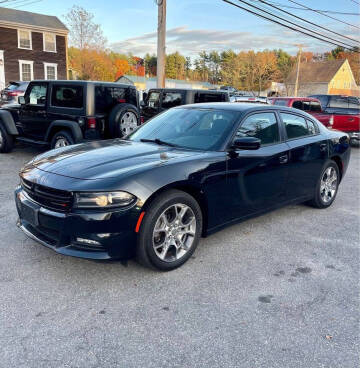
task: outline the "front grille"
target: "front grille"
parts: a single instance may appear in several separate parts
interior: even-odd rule
[[[71,192],[56,189],[33,183],[27,180],[22,178],[21,181],[21,185],[30,198],[42,206],[49,209],[64,212],[68,212],[71,208],[73,200],[73,196]]]

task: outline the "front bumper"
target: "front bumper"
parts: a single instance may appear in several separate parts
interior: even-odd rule
[[[56,212],[43,207],[29,198],[25,191],[19,186],[15,191],[15,197],[16,205],[19,216],[17,226],[28,236],[43,245],[61,254],[83,258],[96,259],[129,259],[135,255],[136,236],[135,229],[137,220],[141,210],[135,206],[129,209],[97,212],[98,211],[81,211],[65,213],[61,212]]]

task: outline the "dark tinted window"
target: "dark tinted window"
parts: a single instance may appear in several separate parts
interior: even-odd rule
[[[198,92],[195,96],[195,103],[212,102],[221,102],[226,101],[225,94],[219,93],[209,93]]]
[[[258,113],[247,117],[241,125],[239,129],[236,134],[237,137],[245,137],[243,136],[255,137],[261,140],[261,145],[272,144],[280,141],[279,136],[278,124],[274,113]]]
[[[52,89],[51,104],[53,106],[59,107],[74,108],[83,108],[83,86],[69,85],[53,85]]]
[[[306,111],[310,111],[310,101],[303,101],[303,110]]]
[[[308,120],[307,119],[308,131],[310,135],[315,135],[317,132],[315,125],[312,121]]]
[[[275,105],[282,106],[286,106],[288,105],[288,101],[286,100],[276,99],[273,104]]]
[[[348,98],[346,97],[335,96],[331,96],[330,98],[330,102],[328,107],[333,108],[348,108]]]
[[[292,139],[301,137],[309,135],[308,127],[305,119],[299,116],[287,113],[280,113],[285,126],[288,138],[288,139]]]
[[[126,90],[123,88],[112,87],[96,86],[95,91],[95,96],[96,112],[98,113],[109,112],[116,104],[128,102],[126,99]]]
[[[165,108],[170,108],[181,105],[182,103],[182,97],[181,93],[169,92],[165,92],[163,93],[162,102],[162,107]]]
[[[312,101],[310,105],[310,111],[315,112],[321,112],[322,110],[321,111],[321,106],[319,102],[313,101]]]
[[[298,109],[303,110],[303,102],[301,101],[294,101],[292,105],[292,107]]]

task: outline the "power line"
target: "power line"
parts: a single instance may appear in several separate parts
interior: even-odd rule
[[[331,37],[318,32],[313,30],[297,24],[289,20],[272,13],[268,11],[251,4],[244,0],[238,0],[238,1],[243,3],[256,9],[271,16],[286,22],[295,26],[303,29],[319,36],[327,38],[338,43],[342,43],[344,45],[349,46],[351,50],[354,46],[347,43],[343,41],[340,41]],[[286,11],[279,9],[284,12]]]
[[[308,7],[304,5],[293,0],[287,0],[289,1],[304,8],[320,14],[327,17],[340,22],[348,25],[355,28],[360,29],[360,27],[354,25],[346,22],[339,19],[326,14],[320,12],[314,9]]]
[[[11,8],[16,8],[14,9],[20,8],[24,6],[26,6],[32,4],[37,3],[43,0],[33,0],[35,1],[26,2],[16,4],[14,4],[18,6],[14,6]]]
[[[341,12],[329,10],[313,9],[315,10],[322,13],[336,14],[343,15],[360,16],[360,13],[348,12]],[[306,11],[313,11],[310,9],[306,9],[299,7],[291,6],[272,2],[272,5],[275,5],[284,8],[294,9]],[[262,1],[260,0],[254,0],[260,2]]]
[[[235,4],[228,0],[221,0],[223,1],[234,6],[246,11],[252,14],[261,18],[266,19],[272,22],[292,30],[306,35],[310,37],[315,38],[321,41],[326,42],[333,45],[338,46],[345,48],[347,48],[337,43],[332,42],[327,40],[308,33],[282,23],[274,19],[270,18],[251,10],[237,4]],[[359,51],[354,51],[357,52]]]
[[[337,32],[331,30],[327,28],[312,22],[298,16],[289,12],[279,8],[263,0],[258,0],[258,1],[276,9],[293,17],[322,29],[335,34],[344,38],[348,39],[357,43],[359,43],[359,41],[357,40],[341,34]]]

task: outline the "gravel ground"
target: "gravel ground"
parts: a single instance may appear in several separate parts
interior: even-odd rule
[[[18,182],[17,174],[22,165],[40,151],[20,147],[10,154],[0,156],[0,367],[10,368],[93,367],[212,367],[307,367],[359,367],[359,268],[360,150],[354,147],[349,169],[333,206],[326,210],[317,210],[301,205],[287,207],[231,227],[202,240],[194,256],[181,268],[168,273],[158,273],[142,268],[134,262],[97,262],[61,256],[27,238],[15,225],[17,217],[13,199],[13,190]]]

